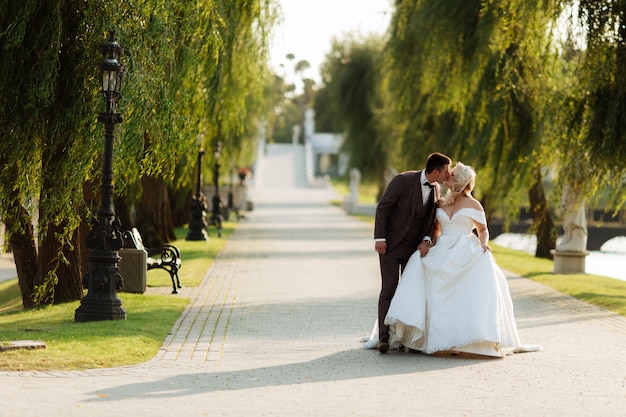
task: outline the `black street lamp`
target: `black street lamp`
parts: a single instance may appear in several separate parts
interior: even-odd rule
[[[99,48],[104,58],[99,65],[102,75],[102,91],[106,104],[106,111],[99,115],[98,121],[103,123],[105,127],[104,157],[101,190],[101,206],[94,221],[93,226],[87,237],[86,243],[90,251],[87,257],[88,267],[83,279],[83,286],[87,288],[88,292],[75,312],[75,322],[111,320],[126,320],[126,313],[116,292],[122,285],[122,279],[118,269],[119,256],[118,250],[122,248],[122,235],[119,229],[120,223],[114,211],[113,198],[113,171],[112,167],[114,134],[115,124],[123,122],[121,115],[115,111],[121,94],[122,81],[125,71],[118,59],[123,49],[115,40],[115,32],[110,30],[110,39]]]
[[[191,219],[189,223],[189,231],[186,240],[189,241],[206,241],[208,238],[206,231],[207,227],[205,216],[206,208],[206,201],[205,196],[201,189],[202,177],[201,173],[202,169],[202,158],[204,154],[204,150],[200,149],[198,152],[197,161],[197,176],[196,195],[192,198],[191,211]]]
[[[222,208],[221,199],[219,193],[219,181],[220,159],[222,147],[221,141],[218,141],[215,147],[215,164],[214,169],[213,176],[215,191],[214,195],[212,198],[212,214],[210,220],[210,224],[216,226],[218,233],[218,237],[221,237],[222,223]]]
[[[234,162],[231,162],[230,169],[229,181],[228,202],[227,200],[226,220],[229,220],[230,216],[230,212],[235,212],[238,221],[238,212],[235,206],[234,201],[233,183],[234,169]]]

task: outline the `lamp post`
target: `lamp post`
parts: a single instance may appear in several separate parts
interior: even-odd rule
[[[206,200],[204,194],[201,189],[202,175],[201,176],[202,166],[202,158],[204,154],[204,150],[200,149],[198,152],[197,161],[197,176],[196,195],[192,198],[191,211],[191,219],[189,223],[189,231],[186,240],[189,241],[206,241],[208,238],[206,231],[207,226],[205,218],[206,206],[205,202]]]
[[[231,162],[230,166],[229,179],[229,189],[228,194],[227,209],[226,214],[227,212],[226,220],[229,220],[230,216],[230,212],[235,212],[238,221],[238,212],[234,204],[233,180],[234,172],[234,162]]]
[[[99,47],[104,59],[99,64],[102,76],[102,91],[106,104],[106,111],[99,115],[98,121],[103,123],[105,128],[104,155],[101,190],[101,205],[85,243],[90,250],[87,256],[88,267],[83,279],[83,286],[87,288],[88,292],[75,312],[75,322],[111,320],[126,320],[126,313],[116,292],[122,285],[122,279],[118,269],[119,256],[118,250],[122,248],[122,235],[119,229],[120,224],[114,210],[113,201],[113,171],[112,166],[114,134],[115,124],[123,122],[121,115],[115,111],[121,94],[122,81],[125,71],[118,59],[123,49],[115,40],[115,31],[110,31],[109,41]]]
[[[221,201],[219,193],[219,181],[220,159],[221,155],[222,145],[221,141],[218,141],[215,147],[215,163],[214,167],[213,176],[215,191],[214,195],[212,198],[212,214],[210,219],[210,223],[216,226],[218,233],[218,237],[221,237],[222,221],[222,216],[221,212],[222,208]]]

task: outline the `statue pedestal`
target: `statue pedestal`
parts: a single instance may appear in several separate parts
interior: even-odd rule
[[[580,252],[552,250],[550,252],[554,258],[554,273],[565,274],[585,273],[585,259],[589,252],[585,251]]]

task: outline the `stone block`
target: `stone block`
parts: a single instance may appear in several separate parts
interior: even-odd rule
[[[146,285],[147,263],[147,252],[143,249],[121,249],[119,252],[121,259],[118,266],[119,268],[119,272],[123,279],[123,285],[120,291],[135,293],[145,293],[147,284]]]

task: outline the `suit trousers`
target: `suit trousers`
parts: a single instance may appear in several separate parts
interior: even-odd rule
[[[389,341],[389,327],[383,323],[389,309],[391,301],[398,285],[401,274],[406,266],[411,254],[402,256],[403,255],[384,254],[386,255],[379,255],[379,259],[382,279],[381,291],[379,296],[378,309],[379,341]]]

